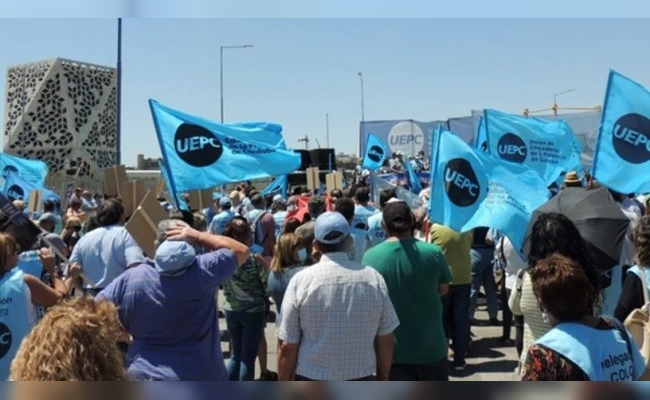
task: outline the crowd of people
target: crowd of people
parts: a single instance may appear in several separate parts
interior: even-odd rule
[[[646,362],[621,322],[633,311],[644,306],[650,284],[644,269],[650,266],[650,214],[650,205],[631,196],[611,193],[631,222],[619,268],[627,265],[621,283],[602,284],[602,272],[594,267],[592,251],[573,221],[558,212],[539,215],[531,229],[530,250],[523,257],[505,234],[489,226],[462,233],[428,220],[427,205],[414,210],[392,189],[383,190],[372,200],[370,187],[361,183],[320,196],[298,187],[287,199],[280,194],[264,196],[248,181],[229,193],[223,193],[206,210],[175,210],[163,195],[158,199],[170,216],[158,224],[154,254],[146,254],[124,227],[127,218],[121,200],[77,189],[62,213],[49,201],[34,219],[44,234],[27,248],[9,234],[0,234],[0,378],[14,380],[254,380],[310,381],[345,380],[444,381],[465,370],[479,294],[484,292],[490,324],[502,326],[501,346],[515,346],[521,359],[517,371],[522,380],[637,380],[646,372]],[[274,322],[279,346],[277,368],[268,366],[265,326]],[[562,190],[592,190],[572,178],[568,173]],[[229,342],[229,363],[224,362],[221,341]],[[223,316],[227,330],[218,329]],[[218,308],[220,295],[223,299],[223,311]]]

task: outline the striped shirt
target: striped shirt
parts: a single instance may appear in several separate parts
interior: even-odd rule
[[[376,337],[392,333],[399,323],[383,277],[375,270],[350,260],[346,253],[329,253],[323,255],[320,262],[296,274],[289,283],[282,306],[280,323],[277,332],[278,339],[291,344],[299,343],[299,347],[296,374],[313,380],[338,381],[357,379],[373,375],[377,369],[374,342]]]
[[[523,277],[520,304],[521,310],[524,317],[524,328],[523,349],[520,361],[520,365],[524,365],[529,348],[540,338],[544,335],[551,329],[551,325],[544,322],[542,316],[539,304],[533,291],[530,273],[526,272]]]

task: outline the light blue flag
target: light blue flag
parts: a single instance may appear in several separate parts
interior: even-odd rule
[[[262,195],[265,196],[272,194],[281,194],[284,199],[287,199],[288,175],[281,175],[272,182],[262,191]]]
[[[42,200],[50,200],[56,202],[60,202],[60,196],[54,192],[43,187],[29,182],[20,177],[17,173],[11,172],[5,179],[2,193],[12,201],[17,200],[22,200],[28,203],[31,190],[37,190],[41,191]]]
[[[480,116],[478,129],[476,135],[475,145],[474,147],[484,152],[488,152],[487,132],[485,126],[484,117]]]
[[[431,173],[431,194],[429,208],[429,216],[432,221],[449,227],[459,232],[465,232],[478,227],[491,227],[504,233],[518,249],[522,247],[529,221],[534,210],[550,199],[546,184],[536,172],[525,166],[503,161],[471,147],[456,135],[441,128],[433,135]]]
[[[418,175],[415,172],[409,160],[406,160],[405,165],[407,174],[408,184],[409,190],[415,194],[419,194],[422,190],[422,189]]]
[[[176,188],[174,182],[170,180],[169,175],[169,169],[167,164],[163,161],[159,161],[159,169],[161,173],[161,176],[165,182],[167,189],[168,187],[170,199],[173,205],[176,210],[181,210],[190,211],[189,207],[180,194]]]
[[[605,186],[625,194],[650,192],[650,180],[648,172],[650,171],[650,92],[642,86],[617,72],[612,70],[609,75],[598,140],[594,157],[592,172],[594,179]]]
[[[397,198],[407,203],[412,210],[414,210],[422,206],[422,201],[419,197],[403,187],[395,185],[379,176],[375,173],[371,171],[370,183],[372,194],[372,198],[375,203],[379,204],[380,193],[382,190],[389,189],[395,189]]]
[[[268,127],[273,127],[273,131],[268,133],[276,138],[279,125],[258,123],[252,124],[224,125],[202,118],[186,114],[162,105],[154,100],[149,100],[163,158],[168,168],[169,180],[178,192],[209,189],[222,184],[270,177],[290,173],[301,167],[301,154],[282,148],[282,144],[278,143],[274,146],[260,139]]]
[[[569,125],[561,120],[550,121],[503,113],[493,110],[484,110],[484,121],[487,133],[489,154],[507,161],[524,165],[539,173],[543,178],[547,185],[551,185],[562,173],[575,167],[580,161],[579,156],[575,154],[573,147],[565,144],[574,142],[574,135]]]
[[[45,187],[45,181],[49,171],[46,163],[42,161],[22,158],[5,153],[0,153],[0,171],[2,171],[2,176],[6,179],[12,172],[17,173],[19,177],[28,182],[37,185],[40,187]]]
[[[381,168],[388,156],[389,152],[387,147],[378,137],[371,133],[368,136],[362,166],[363,169],[367,169],[371,171],[375,171]]]

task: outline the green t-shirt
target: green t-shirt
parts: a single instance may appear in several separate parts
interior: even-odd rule
[[[440,247],[446,259],[453,276],[451,285],[466,285],[471,284],[472,280],[471,275],[471,258],[472,232],[460,233],[453,230],[445,226],[434,224],[430,230],[430,242]]]
[[[374,268],[382,275],[387,285],[390,297],[400,321],[400,325],[395,331],[394,364],[424,364],[436,362],[447,358],[448,344],[443,328],[442,305],[438,289],[439,284],[450,283],[452,276],[442,251],[436,246],[413,238],[399,241],[386,241],[368,250],[364,255],[363,264]]]

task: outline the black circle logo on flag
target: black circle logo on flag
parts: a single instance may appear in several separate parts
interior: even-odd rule
[[[10,186],[7,192],[7,196],[11,201],[24,199],[25,194],[23,188],[17,185],[13,185],[11,186]]]
[[[384,152],[382,148],[379,146],[371,146],[369,150],[368,151],[368,158],[374,162],[377,163],[381,162],[384,156]]]
[[[484,140],[480,146],[480,150],[486,153],[488,152],[488,142]]]
[[[500,158],[517,163],[522,163],[526,160],[527,154],[527,148],[524,141],[517,135],[513,133],[506,133],[499,139],[497,148]]]
[[[467,207],[473,205],[478,201],[480,194],[480,184],[470,162],[461,158],[455,158],[446,163],[444,171],[445,188],[447,195],[452,203],[460,207]]]
[[[0,321],[0,359],[2,359],[9,351],[11,347],[12,341],[12,334],[8,327]]]
[[[650,119],[642,115],[635,113],[629,113],[619,118],[614,125],[612,139],[614,149],[619,156],[626,161],[633,164],[640,164],[650,160]]]
[[[11,165],[7,165],[3,170],[3,178],[7,178],[10,174],[11,173],[18,173],[18,169],[15,166]]]
[[[221,156],[223,152],[223,146],[219,139],[209,130],[201,126],[184,123],[177,128],[174,141],[175,151],[182,160],[188,164],[195,167],[205,167],[214,164]]]

